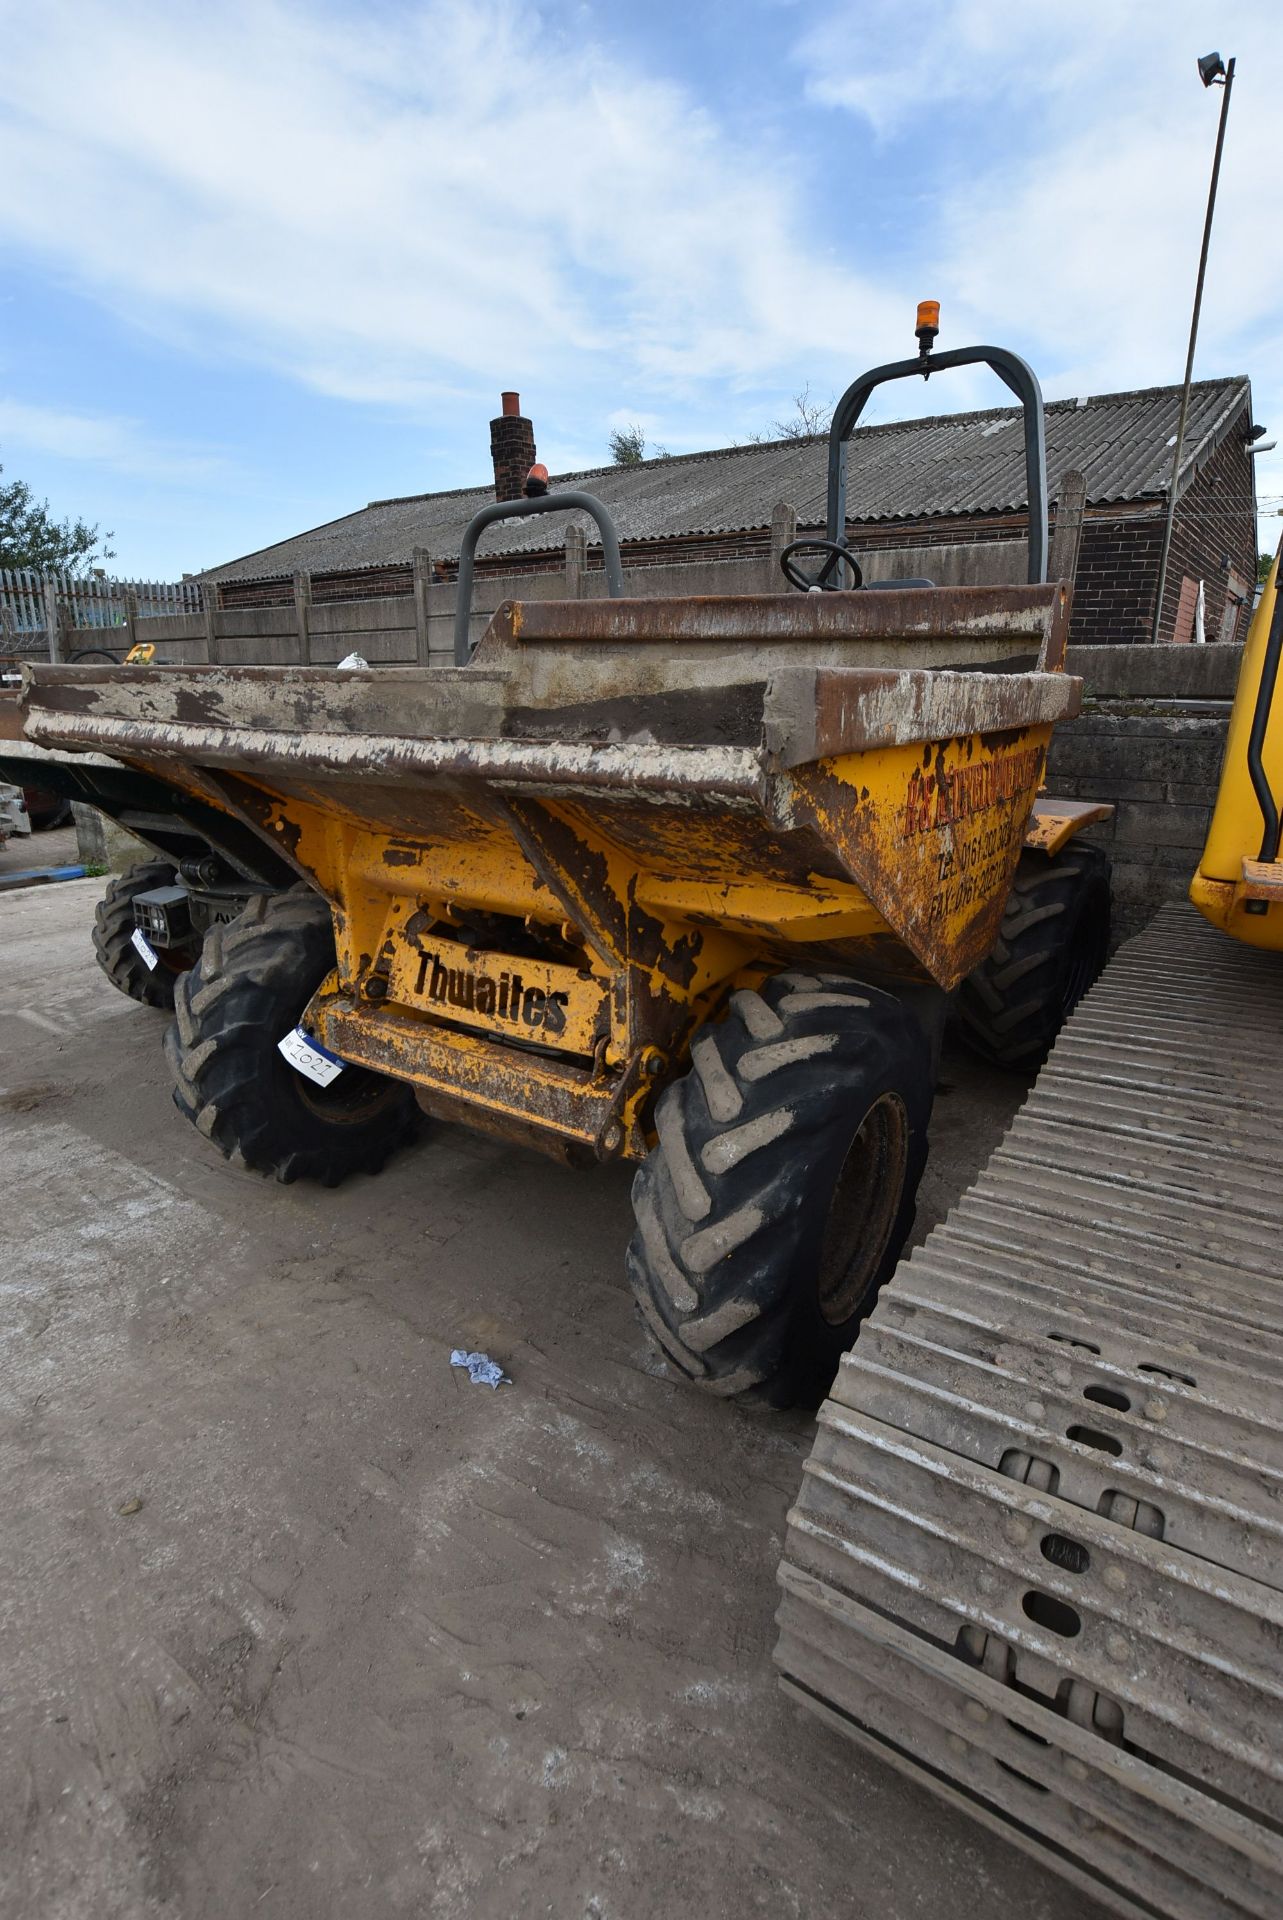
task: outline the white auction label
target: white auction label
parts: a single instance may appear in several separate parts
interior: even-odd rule
[[[158,966],[158,957],[140,929],[135,928],[131,936],[132,944],[150,971]]]
[[[298,1026],[278,1042],[278,1050],[292,1067],[321,1086],[329,1086],[343,1070],[345,1063]]]

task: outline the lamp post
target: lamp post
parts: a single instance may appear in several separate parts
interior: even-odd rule
[[[1226,65],[1217,52],[1199,58],[1197,70],[1205,89],[1219,83],[1224,88],[1207,205],[1191,323],[1183,390],[1173,453],[1152,634],[1153,643],[1159,640],[1184,437],[1188,413],[1193,366],[1212,224],[1229,106],[1236,61],[1232,56]]]

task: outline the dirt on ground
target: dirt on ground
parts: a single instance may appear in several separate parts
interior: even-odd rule
[[[9,1919],[386,1920],[388,1916],[658,1920],[687,1915],[1084,1920],[1083,1898],[786,1703],[771,1669],[776,1561],[813,1426],[805,1416],[755,1417],[704,1399],[667,1375],[635,1318],[621,1264],[630,1225],[627,1168],[585,1175],[440,1125],[373,1179],[329,1191],[271,1184],[229,1166],[172,1108],[160,1045],[165,1019],[118,995],[93,964],[87,926],[102,883],[91,879],[0,896],[0,1150],[4,1365],[0,1371],[1,1907]],[[1003,1133],[1024,1086],[947,1055],[918,1233],[938,1219]],[[458,1345],[488,1350],[512,1377],[499,1391],[473,1385],[449,1360]]]

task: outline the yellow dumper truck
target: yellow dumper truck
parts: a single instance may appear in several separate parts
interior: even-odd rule
[[[577,1162],[636,1161],[636,1229],[627,1261],[641,1314],[673,1367],[706,1390],[779,1404],[820,1395],[908,1233],[924,1159],[938,1037],[953,1004],[972,1039],[998,1059],[1036,1062],[1104,956],[1109,915],[1106,860],[1074,833],[1105,810],[1037,802],[1053,727],[1078,707],[1081,684],[1063,673],[1070,589],[1045,581],[1047,510],[1041,394],[1026,364],[998,347],[935,353],[925,326],[918,357],[862,376],[839,403],[830,440],[827,537],[789,546],[779,593],[669,600],[623,598],[616,534],[601,503],[572,493],[489,507],[467,532],[460,567],[457,663],[441,669],[39,667],[26,690],[28,733],[51,748],[99,750],[161,790],[251,867],[298,884],[264,883],[237,918],[209,923],[196,963],[179,976],[167,1047],[179,1108],[222,1152],[263,1173],[332,1181],[379,1165],[426,1111]],[[867,589],[846,538],[845,445],[867,397],[883,381],[979,361],[993,366],[1024,403],[1030,520],[1028,585],[942,589],[925,582]],[[471,554],[490,519],[571,507],[590,512],[603,537],[609,598],[503,605],[469,652]],[[179,950],[165,916],[185,907],[138,896],[153,950]]]

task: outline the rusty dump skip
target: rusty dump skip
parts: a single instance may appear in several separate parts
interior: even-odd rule
[[[889,981],[902,976],[951,988],[991,946],[1056,723],[1077,710],[1081,684],[1062,675],[1069,590],[1053,586],[504,605],[467,668],[407,669],[38,667],[27,675],[27,733],[44,745],[105,751],[238,818],[332,901],[339,962],[308,1018],[335,1052],[416,1082],[422,1093],[607,1154],[643,1152],[647,1102],[683,1055],[692,1032],[734,985],[800,959]]]

